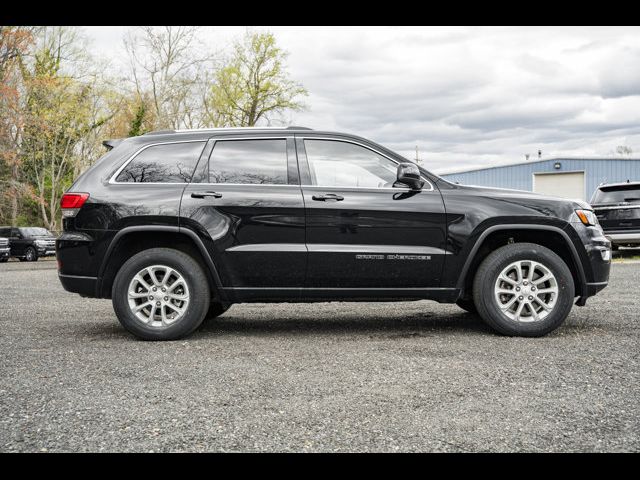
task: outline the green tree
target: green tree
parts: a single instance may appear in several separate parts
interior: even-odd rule
[[[28,192],[28,186],[21,178],[21,147],[24,124],[24,116],[22,111],[23,87],[22,68],[29,50],[33,44],[35,27],[0,26],[0,223],[17,224],[20,205],[20,198]]]
[[[131,122],[130,128],[128,134],[129,137],[142,135],[144,133],[143,128],[143,122],[145,118],[146,110],[145,104],[141,101],[136,108],[133,120]]]
[[[308,94],[306,89],[300,84],[290,79],[286,70],[285,61],[288,54],[276,45],[276,39],[272,33],[247,33],[243,39],[234,44],[233,53],[226,63],[215,73],[214,80],[206,106],[209,123],[215,126],[237,127],[254,126],[262,120],[270,122],[273,118],[289,110],[298,111],[306,108],[300,99]]]
[[[70,185],[80,169],[77,165],[83,165],[87,151],[83,147],[92,131],[104,124],[108,117],[97,117],[94,106],[95,84],[73,77],[65,68],[65,61],[71,59],[78,44],[75,31],[57,27],[43,33],[34,52],[32,61],[23,67],[24,91],[24,104],[23,108],[24,126],[21,144],[22,174],[32,187],[39,210],[41,224],[52,230],[57,230],[60,225],[59,201],[62,194]]]

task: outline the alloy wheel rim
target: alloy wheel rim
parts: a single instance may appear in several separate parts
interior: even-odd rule
[[[148,326],[156,328],[166,328],[176,323],[186,314],[190,301],[190,295],[188,285],[182,274],[174,268],[164,265],[152,265],[141,270],[132,278],[128,288],[128,305],[136,319]]]
[[[502,313],[512,320],[518,322],[535,322],[544,320],[554,309],[557,303],[559,290],[557,280],[549,268],[539,262],[528,260],[520,260],[510,264],[502,270],[495,283],[494,290],[494,296]]]

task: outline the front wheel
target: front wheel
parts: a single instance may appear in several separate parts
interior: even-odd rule
[[[37,261],[38,259],[37,253],[33,247],[28,247],[25,252],[25,258],[24,256],[25,261],[31,262],[32,261]]]
[[[198,263],[190,256],[180,251],[166,248],[153,248],[136,254],[123,264],[116,276],[112,289],[112,301],[115,312],[121,324],[130,332],[143,340],[174,340],[187,336],[200,326],[209,308],[210,298],[210,291],[207,277]]]
[[[475,276],[473,288],[474,302],[482,319],[491,327],[504,335],[533,337],[542,336],[552,331],[562,324],[571,310],[574,298],[575,288],[572,275],[568,267],[560,257],[548,248],[532,243],[514,243],[502,247],[491,253],[481,264]]]

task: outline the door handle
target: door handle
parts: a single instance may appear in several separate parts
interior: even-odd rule
[[[194,192],[190,194],[192,198],[196,198],[201,199],[206,197],[221,198],[223,195],[221,193],[213,192]]]
[[[316,201],[323,201],[330,200],[341,201],[345,198],[339,195],[333,194],[329,193],[331,194],[318,195],[314,195],[313,194],[312,199]]]

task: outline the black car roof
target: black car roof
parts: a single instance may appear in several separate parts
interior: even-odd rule
[[[161,130],[149,132],[139,136],[126,138],[127,139],[109,140],[103,142],[107,148],[111,148],[117,145],[121,141],[126,140],[131,145],[144,145],[150,143],[155,143],[181,141],[190,141],[207,140],[213,135],[228,135],[247,136],[256,134],[268,136],[299,134],[303,134],[311,136],[321,136],[340,137],[353,140],[382,149],[388,154],[401,158],[401,156],[387,148],[368,139],[350,133],[330,131],[322,131],[314,130],[307,127],[292,126],[288,127],[247,127],[225,128],[189,129],[179,130]]]

